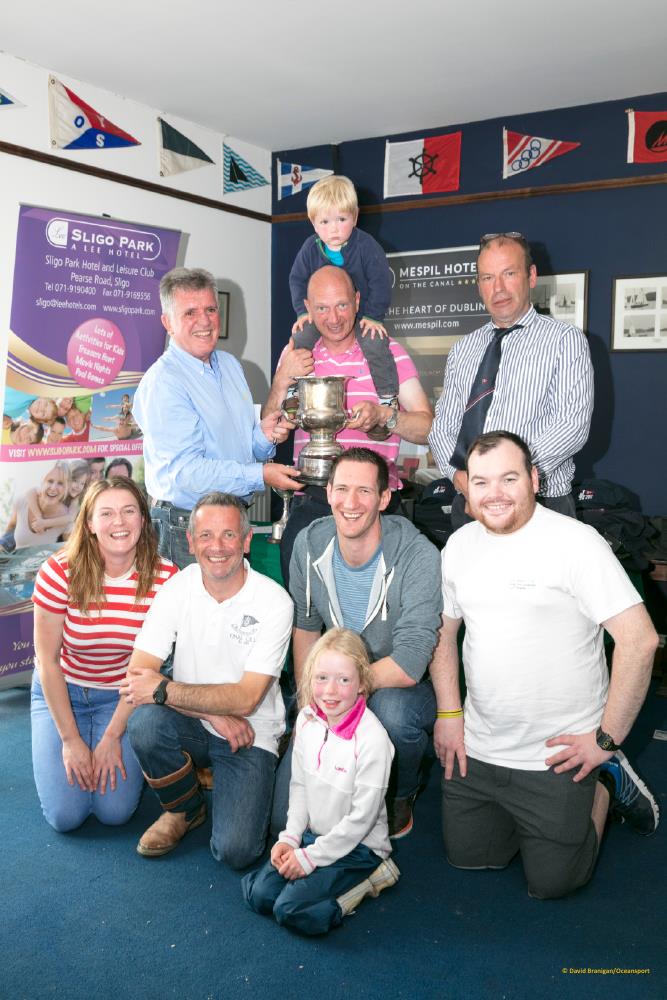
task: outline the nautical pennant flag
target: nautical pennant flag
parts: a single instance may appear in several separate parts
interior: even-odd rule
[[[317,181],[333,174],[333,170],[291,163],[284,163],[277,159],[277,178],[278,200],[293,195],[310,187]]]
[[[628,140],[627,163],[647,163],[667,161],[667,112],[649,112],[628,110]]]
[[[49,103],[51,146],[63,149],[88,149],[122,147],[140,144],[139,141],[102,116],[73,92],[54,77],[49,77]]]
[[[569,152],[579,147],[582,143],[564,141],[521,134],[504,128],[503,133],[503,180],[522,172],[542,165],[551,159]]]
[[[231,193],[267,185],[268,180],[223,141],[223,194]]]
[[[384,174],[384,198],[402,195],[419,195],[458,190],[460,172],[461,132],[453,133],[400,142],[386,142]]]
[[[7,107],[11,106],[18,107],[25,107],[22,103],[18,101],[7,92],[1,89],[0,90],[0,107]]]
[[[209,156],[183,134],[158,116],[160,159],[160,176],[165,177],[188,171],[214,162]]]

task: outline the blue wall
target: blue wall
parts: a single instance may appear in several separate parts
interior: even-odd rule
[[[667,184],[456,205],[365,215],[363,205],[382,204],[385,137],[340,144],[334,154],[330,146],[276,153],[278,159],[322,167],[334,167],[356,183],[362,208],[359,224],[389,252],[475,244],[483,232],[519,230],[531,241],[539,272],[589,271],[587,324],[596,377],[596,403],[589,442],[577,459],[577,475],[602,477],[622,483],[638,493],[647,514],[667,514],[667,479],[665,437],[667,426],[667,352],[610,352],[613,277],[667,273]],[[667,164],[626,164],[627,108],[667,112],[667,93],[568,109],[431,130],[429,135],[463,129],[460,195],[662,173],[667,181]],[[272,357],[274,366],[293,322],[288,286],[289,269],[301,243],[313,231],[307,221],[274,223],[272,238]],[[502,126],[521,132],[582,143],[580,148],[533,170],[502,181]],[[305,192],[274,203],[274,215],[305,211]],[[410,138],[423,133],[413,133],[391,138]]]

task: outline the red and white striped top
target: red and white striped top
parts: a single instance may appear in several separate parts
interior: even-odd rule
[[[170,560],[162,559],[152,588],[140,603],[135,603],[137,572],[133,569],[122,577],[114,579],[105,576],[103,588],[107,600],[104,606],[91,605],[84,616],[77,605],[70,605],[68,601],[68,565],[63,553],[51,556],[42,566],[37,575],[32,601],[39,607],[51,613],[64,615],[63,635],[60,656],[60,664],[67,682],[83,686],[104,688],[118,686],[125,675],[136,637],[155,596],[162,585],[179,570]]]
[[[349,410],[356,404],[366,401],[379,402],[370,373],[369,367],[357,340],[348,351],[338,355],[331,355],[320,338],[313,350],[314,374],[319,377],[332,376],[347,376],[345,399],[345,406]],[[336,434],[336,440],[346,450],[352,447],[366,447],[383,456],[389,465],[389,485],[392,490],[399,489],[401,485],[396,467],[396,461],[400,446],[400,438],[395,434],[380,442],[372,440],[362,431],[345,428]],[[390,338],[389,345],[397,367],[399,386],[409,378],[418,377],[414,364],[404,348]],[[294,443],[294,460],[295,464],[301,450],[310,438],[304,430],[296,429]]]

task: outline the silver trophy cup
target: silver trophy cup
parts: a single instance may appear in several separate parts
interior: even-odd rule
[[[346,426],[347,416],[345,408],[345,376],[304,376],[296,379],[299,409],[295,412],[283,411],[302,428],[310,434],[310,440],[299,454],[297,465],[300,473],[300,480],[307,485],[325,486],[328,480],[332,462],[344,449],[335,439],[335,435]]]

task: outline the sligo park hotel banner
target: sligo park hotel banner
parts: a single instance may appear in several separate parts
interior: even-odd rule
[[[86,485],[106,473],[129,475],[143,484],[142,434],[132,415],[133,395],[144,372],[161,354],[166,343],[159,300],[159,279],[176,264],[181,233],[163,228],[24,205],[19,212],[11,316],[4,380],[3,427],[0,454],[1,489],[0,494],[0,680],[32,667],[32,618],[30,597],[38,565],[68,537]]]

